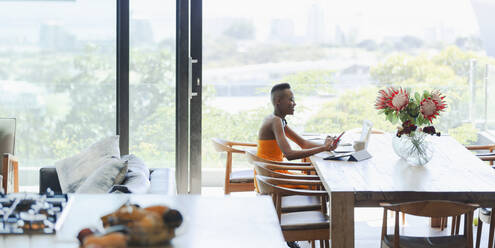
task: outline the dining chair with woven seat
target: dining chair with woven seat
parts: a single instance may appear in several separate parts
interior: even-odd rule
[[[495,215],[491,208],[480,208],[478,212],[478,225],[476,238],[475,247],[479,248],[480,247],[482,228],[484,223],[490,224],[489,232],[488,245],[489,248],[493,248],[495,228],[495,225],[491,225],[491,220]],[[474,145],[466,146],[467,149],[471,151],[477,151],[476,156],[483,161],[489,162],[490,167],[494,165],[495,157],[495,144],[490,144],[488,145]],[[460,220],[460,216],[452,217],[452,233],[459,233]],[[480,153],[479,151],[486,151]]]
[[[327,195],[326,190],[317,190],[297,189],[287,188],[279,185],[297,185],[318,186],[322,183],[317,180],[302,180],[275,178],[258,175],[256,177],[261,194],[271,195],[274,202],[275,208],[280,221],[281,228],[286,242],[297,241],[305,241],[310,240],[314,248],[316,239],[320,241],[320,247],[329,247],[330,232],[329,228],[330,224],[330,220],[325,210],[326,207],[323,203],[320,210],[306,211],[302,211],[286,213],[282,213],[282,206],[281,202],[283,197],[300,195],[305,196],[323,197]]]
[[[382,231],[381,238],[381,247],[392,247],[396,248],[401,247],[413,248],[418,247],[436,247],[440,248],[455,247],[460,247],[473,248],[473,235],[472,231],[473,211],[480,206],[473,204],[469,204],[457,202],[432,200],[433,201],[424,201],[400,203],[396,204],[384,203],[379,204],[384,208]],[[443,218],[447,217],[464,215],[464,230],[463,235],[440,236],[432,237],[421,237],[401,236],[399,233],[400,227],[399,216],[399,212],[417,216]],[[394,235],[387,235],[387,210],[395,211],[395,218]]]
[[[316,210],[321,209],[321,202],[324,201],[325,203],[328,196],[326,195],[322,197],[301,195],[282,196],[281,203],[281,209],[282,213],[285,213],[301,211]],[[282,179],[305,180],[319,180],[319,177],[316,175],[294,175],[276,172],[275,170],[302,170],[307,171],[307,166],[288,166],[276,165],[268,163],[260,162],[252,162],[258,175],[269,177]],[[323,185],[319,185],[315,187],[320,190],[324,190]],[[326,207],[326,204],[323,206]]]
[[[232,141],[229,141],[217,138],[212,138],[213,144],[217,152],[226,152],[227,156],[226,161],[225,182],[224,193],[229,194],[232,192],[237,192],[254,191],[254,169],[234,170],[232,169],[233,165],[233,153],[241,154],[245,154],[245,147],[256,147],[257,145],[253,143],[248,143]]]
[[[0,118],[0,153],[1,157],[0,162],[0,185],[4,193],[8,193],[19,192],[19,164],[18,159],[14,156],[15,146],[16,122],[16,118]]]

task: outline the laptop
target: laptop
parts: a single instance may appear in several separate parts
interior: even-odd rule
[[[6,153],[8,153],[14,155],[15,147],[15,141],[16,123],[16,119],[14,118],[0,118],[0,155]]]
[[[372,122],[368,120],[364,120],[363,123],[361,133],[359,139],[356,141],[361,141],[365,142],[365,149],[366,149],[368,144],[369,139],[372,129]],[[347,153],[354,152],[354,148],[353,150],[352,144],[340,144],[334,152],[337,153]]]
[[[358,141],[364,141],[365,143],[365,149],[367,148],[370,135],[372,131],[372,122],[368,120],[364,120],[363,123],[361,134],[361,135]]]

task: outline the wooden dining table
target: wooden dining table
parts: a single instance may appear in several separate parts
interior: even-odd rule
[[[391,134],[372,134],[366,150],[373,156],[369,159],[357,162],[330,160],[324,160],[322,154],[312,155],[310,159],[329,195],[330,203],[330,225],[331,247],[355,247],[354,207],[379,207],[380,202],[402,202],[428,200],[447,200],[474,203],[488,207],[495,207],[495,170],[479,159],[451,136],[432,136],[428,138],[432,144],[434,151],[433,159],[424,166],[413,166],[398,157],[393,151]]]

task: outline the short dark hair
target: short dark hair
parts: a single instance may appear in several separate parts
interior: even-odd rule
[[[291,88],[289,83],[280,83],[275,85],[274,85],[271,90],[271,94],[272,94],[277,91],[286,90],[284,89],[289,89]]]

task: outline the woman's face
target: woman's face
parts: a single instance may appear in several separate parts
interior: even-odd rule
[[[280,111],[285,114],[288,115],[293,115],[296,104],[293,92],[292,93],[291,89],[285,89],[282,96],[280,97],[279,106],[278,106]]]

